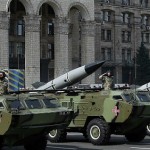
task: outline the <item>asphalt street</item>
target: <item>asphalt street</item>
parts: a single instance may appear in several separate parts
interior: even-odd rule
[[[127,141],[124,137],[125,136],[120,136],[112,135],[111,138],[110,143],[109,145],[97,146],[93,145],[86,140],[84,138],[81,134],[71,133],[67,136],[67,141],[63,143],[52,143],[48,142],[46,150],[150,150],[150,137],[148,136],[146,136],[146,137],[142,142],[138,143],[131,143]],[[15,147],[11,149],[6,147],[3,148],[3,150],[24,150],[23,146],[19,146],[21,147]]]

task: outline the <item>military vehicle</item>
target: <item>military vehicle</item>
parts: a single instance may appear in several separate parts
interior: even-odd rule
[[[57,99],[55,98],[47,97],[42,94],[42,92],[40,93],[34,92],[30,92],[30,94],[27,90],[27,93],[23,93],[17,94],[16,93],[4,95],[0,95],[0,149],[5,145],[7,145],[11,147],[17,145],[24,145],[25,150],[45,150],[47,142],[47,134],[53,129],[66,128],[69,124],[71,120],[73,115],[73,111],[67,108],[63,107],[61,107]]]
[[[126,139],[131,142],[139,142],[143,140],[146,135],[146,126],[150,119],[150,96],[148,91],[136,91],[129,89],[122,90],[120,89],[109,90],[95,89],[91,89],[83,90],[77,89],[73,90],[57,92],[57,94],[48,93],[45,95],[52,97],[58,98],[61,103],[61,105],[68,108],[72,108],[76,114],[76,118],[73,118],[69,126],[65,129],[59,129],[53,130],[49,133],[48,138],[51,142],[57,142],[64,141],[68,132],[81,132],[92,144],[97,145],[105,144],[109,143],[110,138],[112,134],[121,135],[125,135]]]

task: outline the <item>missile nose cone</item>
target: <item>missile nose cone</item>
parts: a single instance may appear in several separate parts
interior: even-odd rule
[[[92,74],[94,72],[106,62],[104,61],[100,61],[102,62],[96,62],[86,65],[85,66],[85,70],[87,74]]]

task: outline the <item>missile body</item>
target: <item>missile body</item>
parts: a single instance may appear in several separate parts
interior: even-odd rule
[[[147,83],[143,85],[136,89],[139,90],[150,90],[150,82],[148,83]]]
[[[53,80],[50,81],[44,85],[39,87],[39,88],[35,89],[38,90],[52,90],[64,88],[68,86],[72,85],[80,81],[94,72],[106,62],[104,61],[100,61],[102,62],[96,62],[86,65],[80,67],[70,71],[58,77]]]

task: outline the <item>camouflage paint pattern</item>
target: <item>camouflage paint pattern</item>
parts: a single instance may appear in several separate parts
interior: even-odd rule
[[[77,128],[84,128],[88,122],[94,118],[103,118],[109,125],[113,127],[113,131],[117,134],[124,134],[128,132],[141,126],[143,126],[149,121],[150,117],[150,97],[148,97],[149,102],[141,102],[138,98],[137,96],[135,100],[131,96],[135,97],[137,93],[141,93],[139,92],[135,93],[134,91],[128,90],[122,91],[124,90],[104,90],[98,91],[91,90],[87,91],[79,91],[67,93],[61,93],[53,96],[58,98],[63,106],[65,107],[72,108],[77,115],[72,121],[68,127],[70,130],[76,127]],[[124,94],[128,94],[128,97],[131,97],[131,100],[126,99],[123,95]]]
[[[0,135],[4,135],[4,141],[6,145],[14,145],[18,143],[20,144],[25,140],[34,135],[39,135],[44,134],[46,135],[50,130],[58,128],[64,128],[68,126],[71,120],[73,115],[73,111],[64,107],[64,108],[59,106],[61,105],[59,104],[57,99],[53,99],[53,101],[48,105],[46,104],[48,103],[43,100],[47,99],[43,94],[33,93],[29,93],[27,94],[16,94],[0,95]]]

